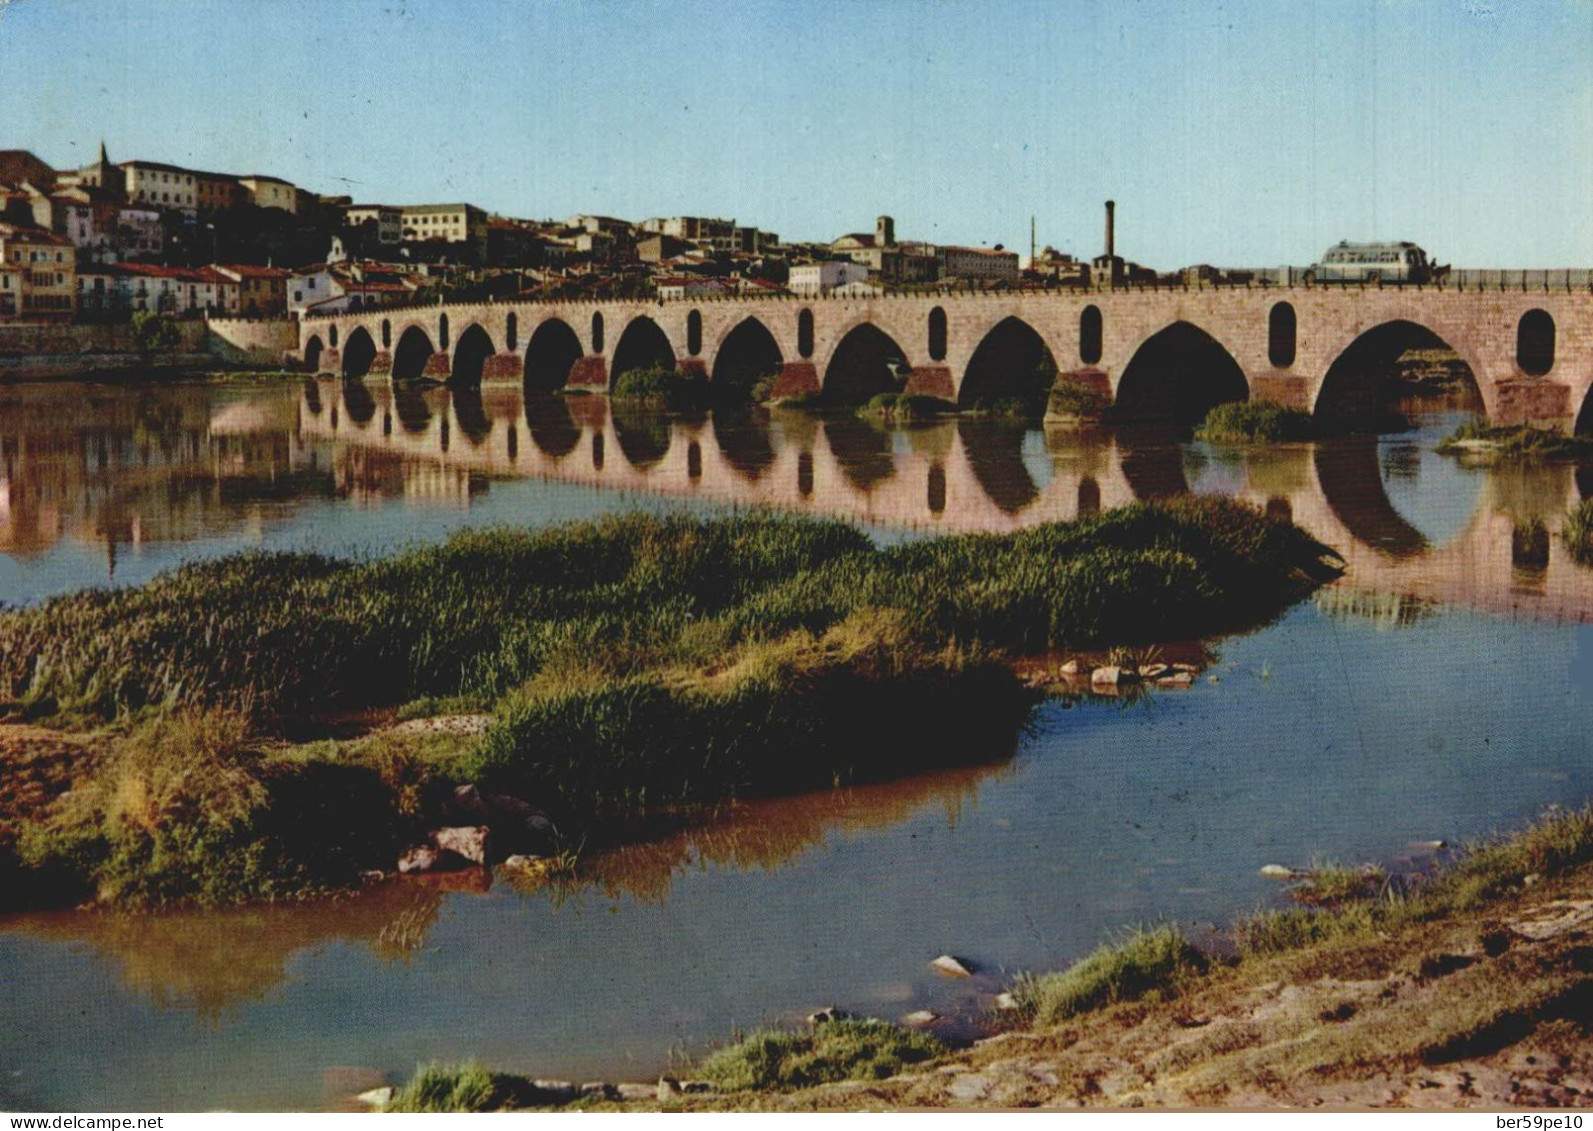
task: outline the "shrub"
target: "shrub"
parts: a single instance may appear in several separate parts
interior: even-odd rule
[[[1436,450],[1445,454],[1464,454],[1470,452],[1484,452],[1496,457],[1532,460],[1541,459],[1578,459],[1593,455],[1593,437],[1569,435],[1553,430],[1536,428],[1529,425],[1493,426],[1480,419],[1472,419],[1463,423],[1439,443]]]
[[[697,375],[684,373],[676,369],[655,366],[625,370],[615,380],[610,394],[612,399],[622,402],[638,402],[647,406],[677,409],[700,407],[707,398],[707,382]]]
[[[131,324],[136,348],[146,357],[158,353],[168,353],[176,350],[181,343],[181,334],[176,324],[171,318],[153,311],[136,311],[132,317]]]
[[[1012,990],[1020,1009],[1033,1015],[1036,1026],[1050,1026],[1073,1016],[1119,1002],[1137,999],[1153,991],[1175,992],[1182,982],[1204,971],[1208,962],[1175,925],[1167,925],[1135,933],[1121,943],[1103,946],[1065,971],[1021,978]]]
[[[417,1068],[415,1076],[397,1092],[384,1110],[397,1113],[470,1113],[498,1111],[517,1107],[531,1089],[530,1083],[522,1077],[491,1071],[474,1061],[457,1066],[434,1064]]]
[[[944,415],[956,413],[956,406],[940,398],[921,394],[880,393],[874,396],[862,407],[857,410],[857,414],[862,417],[895,422],[905,422],[931,420]]]
[[[1584,565],[1593,565],[1593,499],[1584,500],[1567,513],[1561,525],[1560,534],[1565,549],[1573,560]]]
[[[934,1059],[947,1050],[934,1036],[875,1020],[840,1019],[819,1024],[808,1032],[762,1030],[708,1056],[699,1067],[699,1075],[724,1091],[786,1091],[846,1080],[879,1080],[898,1074],[904,1067]]]
[[[1205,441],[1233,443],[1266,443],[1307,440],[1313,438],[1315,430],[1312,418],[1308,413],[1283,407],[1269,402],[1236,401],[1220,404],[1212,408],[1196,431],[1196,437]]]
[[[1111,403],[1109,397],[1081,382],[1063,379],[1057,382],[1050,391],[1046,409],[1046,416],[1089,419],[1099,419],[1107,414]]]
[[[1289,887],[1289,897],[1302,904],[1332,906],[1374,896],[1387,887],[1389,880],[1386,870],[1375,864],[1354,868],[1327,862],[1315,864]]]

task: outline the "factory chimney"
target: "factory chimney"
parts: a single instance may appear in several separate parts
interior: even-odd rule
[[[1115,202],[1109,199],[1105,204],[1105,256],[1109,259],[1115,255]]]

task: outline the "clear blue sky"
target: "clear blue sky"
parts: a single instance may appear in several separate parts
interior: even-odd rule
[[[27,147],[58,167],[90,161],[102,136],[116,161],[136,157],[228,171],[272,173],[314,190],[394,203],[464,199],[510,215],[557,218],[588,210],[635,219],[684,213],[733,217],[796,239],[828,239],[892,213],[900,237],[1027,248],[1031,213],[1043,242],[1088,255],[1100,251],[1102,200],[1118,200],[1119,251],[1148,265],[1307,263],[1338,238],[1415,238],[1441,261],[1470,266],[1593,266],[1593,4],[1576,0],[1432,0],[1428,2],[1068,3],[793,0],[736,3],[396,0],[0,0],[0,148]]]

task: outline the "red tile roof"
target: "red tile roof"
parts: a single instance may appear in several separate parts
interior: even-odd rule
[[[0,222],[0,238],[8,238],[33,243],[45,244],[53,246],[73,246],[69,239],[44,229],[5,222]]]
[[[220,269],[247,278],[285,279],[293,275],[289,270],[282,268],[241,264],[218,265]]]

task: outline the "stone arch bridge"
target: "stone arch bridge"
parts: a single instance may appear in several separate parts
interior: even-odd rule
[[[1393,349],[1389,362],[1414,341],[1391,331],[1403,328],[1456,352],[1469,366],[1489,418],[1500,423],[1533,422],[1566,428],[1578,417],[1593,381],[1593,293],[1583,289],[1285,287],[1152,288],[1108,291],[887,295],[870,298],[780,297],[461,304],[356,311],[301,321],[295,360],[312,372],[354,377],[431,378],[468,385],[506,383],[552,388],[568,385],[602,392],[624,370],[654,363],[698,372],[717,382],[755,374],[777,376],[775,396],[822,395],[848,356],[868,353],[888,366],[906,390],[959,400],[982,353],[1000,338],[1025,341],[1033,355],[1046,354],[1061,376],[1117,400],[1138,356],[1157,347],[1205,348],[1244,378],[1243,396],[1313,411],[1323,408],[1325,391],[1349,384],[1353,360]]]

